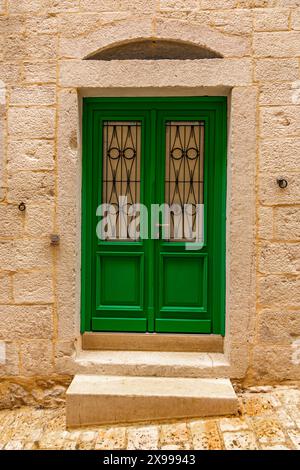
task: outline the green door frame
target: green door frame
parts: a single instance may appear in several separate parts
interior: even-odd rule
[[[145,194],[143,186],[145,167],[141,167],[141,186],[142,202],[147,203],[154,200],[154,188],[155,173],[158,145],[163,146],[156,126],[158,114],[171,116],[184,114],[184,119],[196,119],[197,113],[206,119],[208,132],[205,132],[205,164],[210,167],[206,173],[209,180],[205,182],[205,209],[207,213],[207,225],[205,229],[211,245],[208,257],[207,284],[207,303],[209,307],[210,325],[200,331],[204,333],[225,334],[225,298],[226,218],[226,189],[227,105],[227,97],[168,97],[154,98],[84,98],[83,103],[82,188],[81,305],[81,332],[93,331],[92,318],[95,309],[97,295],[95,283],[96,263],[95,254],[99,247],[96,235],[96,209],[99,203],[99,184],[102,172],[102,161],[100,157],[102,146],[101,128],[103,120],[146,120],[150,123],[151,132],[141,138],[143,143],[147,138],[150,145],[145,145],[142,151],[147,158],[142,159],[150,162],[147,173],[153,180]],[[154,297],[152,282],[150,281],[149,291],[145,292],[147,304],[148,331],[154,331],[154,312],[157,307]],[[145,249],[147,250],[150,267],[141,281],[148,283],[147,273],[158,274],[153,258],[156,250],[150,240],[145,240]],[[118,324],[121,331],[145,331],[145,323],[134,321],[129,328],[124,315],[124,321]],[[132,242],[123,242],[121,256],[127,256],[131,250]],[[136,247],[134,256],[142,255],[143,243],[134,242]],[[175,251],[171,256],[180,256],[180,246]],[[100,325],[98,329],[106,330],[97,319],[95,324]],[[163,251],[167,251],[166,244],[161,243],[164,247]],[[102,255],[107,256],[102,245]],[[159,331],[165,331],[162,325]],[[163,168],[159,173],[163,176]],[[163,199],[161,185],[161,201]]]

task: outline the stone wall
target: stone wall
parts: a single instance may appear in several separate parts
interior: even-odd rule
[[[300,55],[300,0],[72,0],[0,0],[0,296],[0,377],[48,377],[73,373],[72,365],[79,333],[78,284],[79,267],[73,259],[78,259],[80,230],[76,234],[62,233],[62,219],[72,222],[79,208],[68,198],[70,181],[68,172],[74,158],[80,157],[76,132],[68,135],[68,121],[78,123],[80,118],[77,107],[77,89],[85,84],[70,86],[64,82],[63,70],[72,68],[72,60],[78,60],[110,41],[109,31],[121,30],[125,39],[142,37],[141,24],[146,21],[159,34],[160,24],[166,38],[173,34],[174,22],[179,36],[178,23],[183,30],[196,31],[193,40],[198,41],[197,31],[202,30],[203,40],[227,57],[239,57],[251,72],[249,85],[258,90],[255,106],[257,122],[256,141],[255,181],[256,203],[255,248],[251,256],[256,268],[256,296],[254,314],[251,313],[251,335],[243,331],[247,350],[242,377],[251,382],[263,382],[300,379],[300,373],[300,85],[299,61]],[[59,247],[50,246],[50,233],[61,233],[62,241]],[[281,190],[275,182],[279,176],[287,177],[288,189]],[[243,192],[243,183],[248,175],[244,174],[235,190]],[[233,344],[243,341],[230,328]],[[18,206],[20,202],[26,203],[26,211],[20,213]],[[111,70],[111,80],[117,82],[116,73]],[[80,174],[76,174],[78,192],[80,187]],[[157,83],[152,83],[150,74],[148,87],[155,87]],[[131,87],[134,75],[127,79]],[[250,276],[245,266],[244,277]],[[246,109],[240,119],[246,118]],[[67,145],[69,154],[63,154]]]

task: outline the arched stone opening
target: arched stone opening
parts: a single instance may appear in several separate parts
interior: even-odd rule
[[[86,60],[103,60],[107,61],[114,60],[186,60],[209,59],[222,58],[222,55],[210,49],[190,42],[165,39],[150,39],[132,40],[107,47],[87,57]]]

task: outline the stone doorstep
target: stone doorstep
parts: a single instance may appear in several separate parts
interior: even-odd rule
[[[223,337],[220,335],[209,334],[209,335],[180,334],[130,333],[85,332],[82,336],[82,350],[104,350],[143,351],[190,352],[210,352],[223,353]]]
[[[104,424],[141,422],[170,419],[191,418],[237,414],[238,400],[231,383],[229,379],[213,379],[158,377],[145,377],[82,375],[76,375],[73,380],[67,392],[67,426],[72,427]]]
[[[220,353],[171,352],[145,351],[80,351],[77,355],[75,360],[76,368],[76,373],[82,374],[120,376],[138,376],[196,378],[213,378],[230,377],[230,365],[224,355]]]

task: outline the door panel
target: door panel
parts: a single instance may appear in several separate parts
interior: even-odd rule
[[[83,173],[82,306],[82,331],[117,331],[197,333],[224,333],[225,258],[226,142],[226,98],[186,98],[89,98],[84,100]],[[144,204],[148,210],[149,236],[151,232],[151,204],[174,206],[169,214],[163,208],[154,231],[156,239],[139,237],[138,225],[129,216],[130,229],[121,229],[121,222],[127,209],[138,203]],[[200,221],[203,245],[186,248],[192,232],[196,230],[196,205],[201,203],[204,219]],[[108,211],[95,214],[100,204],[112,204],[113,217],[108,217]],[[103,239],[104,224],[99,230],[99,222],[106,217],[106,238]],[[183,216],[178,218],[177,207],[184,208]],[[96,237],[96,228],[103,238]],[[119,195],[124,202],[118,206]]]

